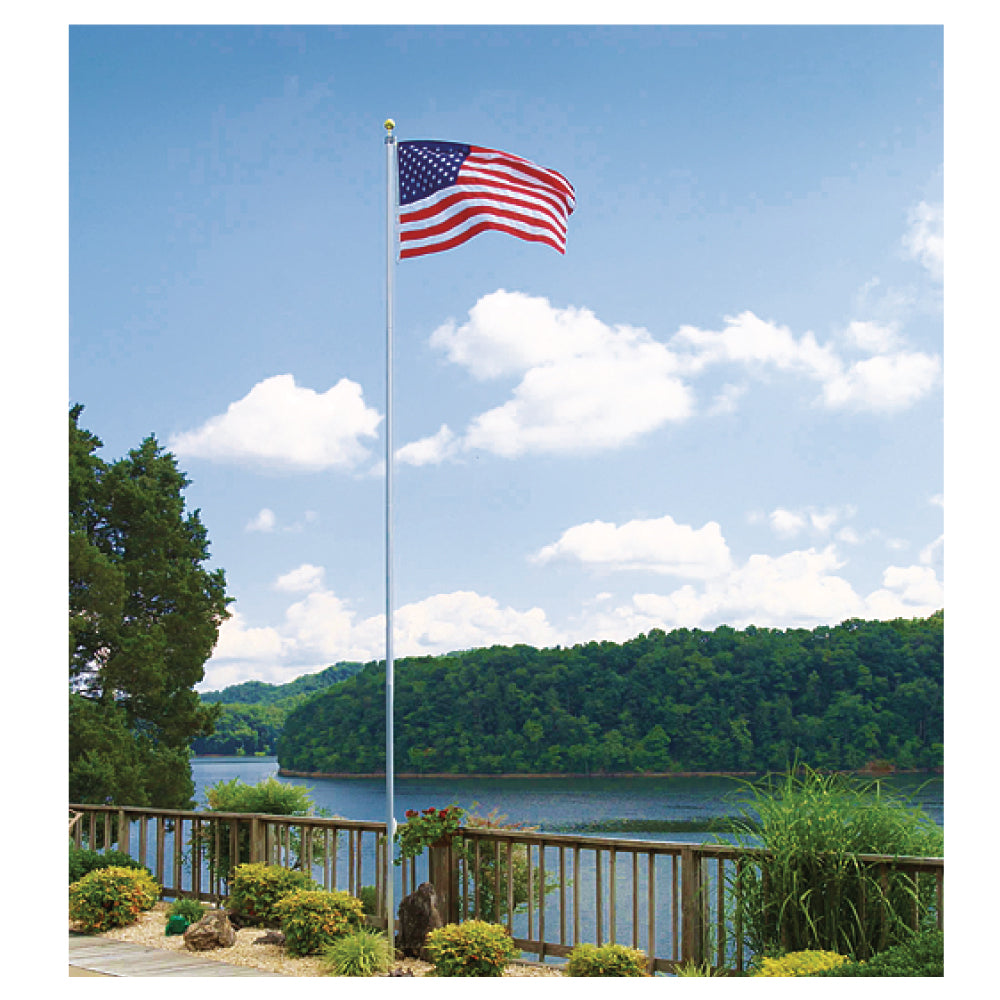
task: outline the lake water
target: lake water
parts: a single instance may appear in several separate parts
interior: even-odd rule
[[[721,777],[671,777],[502,779],[485,777],[469,779],[396,778],[394,816],[401,823],[407,809],[420,810],[432,805],[440,807],[456,802],[465,809],[484,815],[494,809],[512,821],[539,827],[545,832],[576,833],[664,841],[703,842],[714,838],[711,820],[737,812],[732,798],[742,785],[738,780]],[[309,788],[316,807],[351,820],[384,821],[386,815],[384,778],[332,779],[282,777],[280,781]],[[205,804],[205,789],[219,781],[237,778],[248,785],[278,774],[277,758],[195,758],[192,763],[198,806]],[[906,795],[943,827],[943,777],[923,775],[895,775],[882,779],[883,787]]]

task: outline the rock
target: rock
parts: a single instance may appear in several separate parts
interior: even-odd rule
[[[426,882],[420,885],[415,892],[405,897],[401,902],[398,909],[400,931],[398,937],[397,946],[404,956],[417,958],[423,961],[429,960],[424,947],[426,937],[429,932],[444,925],[437,907],[437,898],[433,884]]]
[[[283,945],[285,941],[285,936],[280,930],[271,930],[252,941],[255,944],[270,944]]]
[[[231,924],[225,911],[221,910],[211,910],[200,920],[186,929],[183,934],[185,945],[190,950],[200,951],[231,947],[237,942],[236,932]]]
[[[388,977],[413,977],[415,973],[410,969],[398,969],[394,968],[385,975]]]

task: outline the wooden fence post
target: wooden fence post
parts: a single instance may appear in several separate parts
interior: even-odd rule
[[[681,961],[699,964],[704,963],[706,956],[706,930],[709,924],[706,909],[708,902],[704,884],[701,855],[695,847],[684,847],[681,852],[681,909],[682,913],[681,938]]]
[[[444,923],[459,923],[459,891],[457,867],[457,859],[451,838],[430,844],[428,858],[429,880],[435,888],[438,910]]]

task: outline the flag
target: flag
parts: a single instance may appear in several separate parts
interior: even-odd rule
[[[561,174],[509,153],[481,147],[449,142],[420,140],[398,142],[398,188],[400,259],[448,250],[487,230],[496,230],[529,241],[544,243],[565,254],[567,220],[575,205],[574,188]]]

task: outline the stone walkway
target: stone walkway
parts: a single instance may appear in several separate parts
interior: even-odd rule
[[[159,977],[283,977],[277,973],[228,964],[185,952],[167,951],[138,944],[69,932],[69,976]]]

